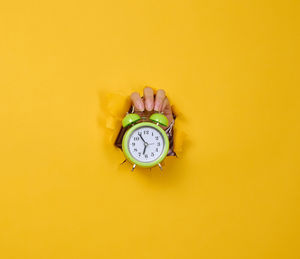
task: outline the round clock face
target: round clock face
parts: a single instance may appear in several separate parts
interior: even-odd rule
[[[154,127],[148,126],[142,126],[135,129],[130,135],[127,142],[128,146],[128,150],[132,157],[138,161],[144,163],[150,163],[155,161],[160,158],[164,150],[165,145],[165,141],[160,131]]]

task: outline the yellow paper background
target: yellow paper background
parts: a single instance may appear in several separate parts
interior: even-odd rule
[[[2,1],[0,7],[0,134],[0,258],[63,258],[231,258],[300,258],[300,209],[299,114],[300,110],[299,41],[299,1],[137,1],[55,1]],[[181,114],[181,124],[188,136],[181,158],[167,158],[164,172],[136,170],[133,175],[128,164],[120,166],[123,156],[109,144],[107,131],[104,126],[106,115],[102,102],[104,94],[117,93],[126,97],[133,90],[141,91],[145,85],[165,89],[171,101]]]

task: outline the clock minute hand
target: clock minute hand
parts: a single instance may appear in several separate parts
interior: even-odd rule
[[[142,136],[142,134],[138,134],[141,138],[144,143],[147,143]]]

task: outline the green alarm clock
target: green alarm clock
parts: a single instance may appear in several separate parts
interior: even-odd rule
[[[162,169],[161,163],[167,155],[169,148],[169,141],[168,137],[166,133],[159,125],[166,126],[168,125],[168,119],[163,114],[159,113],[154,113],[149,117],[149,121],[145,121],[139,122],[142,118],[137,114],[131,113],[126,115],[122,121],[123,128],[124,127],[132,126],[126,131],[122,140],[122,149],[125,156],[128,161],[133,164],[132,172],[136,166],[139,166],[147,168],[153,167],[158,165]]]

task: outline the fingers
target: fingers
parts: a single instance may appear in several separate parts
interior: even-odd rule
[[[139,94],[140,93],[135,92],[131,94],[131,100],[136,110],[143,111],[144,111],[144,104]]]
[[[144,88],[144,93],[145,107],[147,111],[152,111],[154,106],[154,96],[153,96],[154,94],[152,88],[148,87]]]
[[[162,107],[165,97],[166,97],[165,92],[164,90],[160,89],[159,89],[156,94],[155,98],[155,102],[154,109],[156,111],[160,111],[158,112],[162,111]]]
[[[143,111],[146,109],[147,111],[151,111],[154,109],[155,111],[167,113],[172,114],[172,111],[170,106],[169,101],[164,90],[160,88],[157,92],[154,101],[154,94],[153,89],[149,87],[145,87],[143,93],[143,97],[142,99],[138,92],[136,92],[132,93],[131,98],[134,108],[139,111]]]
[[[168,119],[169,124],[174,120],[173,115],[172,109],[168,99],[169,98],[165,97],[162,107],[162,111],[164,114]]]
[[[162,108],[163,109],[161,109],[164,113],[167,109],[168,111],[170,107],[171,109],[169,101],[167,97],[165,97],[163,101]]]

